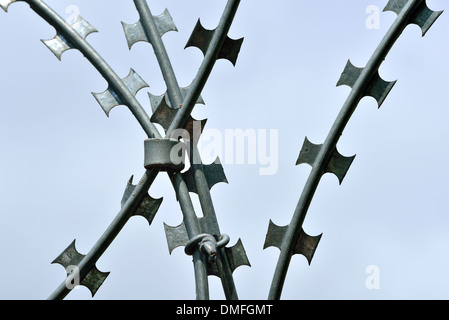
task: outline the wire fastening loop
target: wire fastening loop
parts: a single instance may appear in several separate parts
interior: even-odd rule
[[[203,233],[198,235],[194,237],[186,244],[185,249],[185,253],[192,256],[198,245],[199,251],[208,257],[209,262],[214,263],[216,260],[217,253],[217,249],[225,246],[230,242],[230,238],[227,234],[223,234],[220,241],[217,242],[215,238],[212,235]]]

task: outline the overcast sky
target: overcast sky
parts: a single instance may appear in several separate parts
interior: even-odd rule
[[[292,259],[283,292],[282,299],[449,299],[449,108],[447,95],[449,74],[449,12],[444,12],[423,39],[417,25],[408,26],[380,68],[380,75],[387,81],[398,80],[380,110],[372,97],[363,98],[338,143],[338,150],[345,156],[357,155],[341,186],[331,173],[323,176],[304,222],[304,230],[311,235],[323,234],[311,266],[303,256],[296,255]],[[280,250],[273,247],[263,250],[269,219],[281,226],[289,223],[310,169],[306,164],[294,166],[305,137],[315,144],[323,143],[350,90],[349,86],[335,87],[348,59],[357,67],[364,66],[396,17],[392,12],[382,12],[388,0],[291,1],[243,0],[240,5],[229,35],[233,39],[245,37],[235,69],[229,61],[218,60],[202,94],[206,104],[195,107],[193,117],[207,120],[208,139],[204,145],[211,150],[213,138],[222,144],[221,153],[228,184],[218,184],[211,190],[221,232],[230,235],[230,247],[241,238],[252,267],[239,267],[233,274],[240,299],[266,299]],[[31,10],[27,4],[19,2],[10,6],[8,13],[0,12],[0,155],[0,299],[46,299],[66,277],[64,267],[50,264],[75,238],[78,251],[86,255],[120,210],[120,202],[128,179],[134,174],[136,182],[143,174],[143,141],[147,136],[125,106],[114,107],[108,119],[90,92],[106,91],[107,83],[77,50],[66,51],[60,62],[39,39],[53,39],[56,31]],[[100,270],[111,272],[94,299],[195,299],[193,264],[181,247],[169,255],[163,224],[180,225],[182,215],[166,174],[160,174],[150,190],[150,196],[165,199],[151,226],[141,217],[132,217],[96,265]],[[137,93],[138,100],[151,113],[147,92],[159,95],[166,89],[152,49],[148,43],[138,43],[129,51],[120,22],[133,23],[139,19],[132,1],[47,0],[48,4],[67,20],[77,11],[99,31],[86,38],[121,78],[132,68],[151,86]],[[163,38],[180,85],[188,86],[194,78],[204,57],[198,49],[184,47],[198,19],[208,29],[215,29],[226,0],[164,1],[148,1],[154,16],[168,8],[179,31],[167,33]],[[242,164],[226,154],[226,134],[239,129],[254,133],[259,144],[255,160],[246,154]],[[224,295],[219,278],[209,277],[211,299],[223,299]],[[92,299],[88,288],[78,287],[66,299]],[[430,9],[449,11],[449,4],[442,0],[427,0]],[[199,208],[197,197],[193,195],[195,207]]]

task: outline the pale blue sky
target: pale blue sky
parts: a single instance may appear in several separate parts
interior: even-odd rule
[[[449,74],[449,4],[442,0],[428,0],[428,6],[435,10],[446,10],[423,39],[417,26],[408,26],[380,68],[380,75],[387,81],[399,80],[380,109],[372,98],[363,98],[337,145],[343,155],[357,155],[342,185],[331,174],[323,177],[304,223],[304,230],[311,235],[324,233],[310,267],[303,256],[293,256],[283,293],[282,299],[447,299],[449,295],[449,111],[447,95]],[[2,97],[0,123],[0,299],[46,299],[65,278],[62,266],[49,264],[76,238],[77,250],[86,254],[117,214],[127,180],[134,174],[137,180],[143,173],[143,141],[146,136],[125,106],[115,107],[108,119],[90,92],[104,92],[107,83],[77,50],[66,51],[60,62],[39,40],[54,38],[55,30],[33,12],[26,3],[10,5],[9,13],[0,12],[0,93]],[[309,165],[294,166],[305,136],[314,144],[323,142],[350,89],[335,86],[348,59],[356,66],[363,67],[397,15],[391,12],[380,13],[379,29],[366,28],[367,7],[373,5],[383,9],[387,0],[295,1],[243,0],[240,5],[229,35],[245,39],[235,68],[227,61],[218,61],[202,94],[206,104],[197,106],[193,114],[196,119],[208,118],[206,128],[224,134],[228,130],[275,130],[278,134],[278,171],[272,175],[260,175],[260,164],[223,164],[229,184],[215,185],[212,194],[221,231],[230,235],[232,245],[241,238],[252,266],[239,268],[233,273],[240,299],[266,299],[279,252],[275,247],[262,250],[270,218],[278,225],[288,225],[310,169]],[[163,224],[178,225],[183,219],[167,176],[161,174],[149,191],[154,198],[164,197],[164,201],[151,226],[141,217],[133,217],[98,262],[97,268],[111,272],[94,299],[195,299],[192,259],[179,247],[169,256]],[[138,43],[129,51],[120,22],[133,23],[139,19],[132,1],[47,0],[48,4],[64,17],[69,18],[68,6],[78,6],[81,15],[100,32],[89,35],[88,40],[122,78],[133,68],[150,86],[136,94],[139,100],[150,113],[147,92],[161,94],[166,90],[150,44]],[[183,48],[198,19],[210,30],[216,27],[226,1],[159,1],[148,1],[154,16],[168,7],[179,31],[166,34],[164,40],[180,85],[190,85],[203,58],[198,48]],[[375,265],[380,273],[380,288],[372,290],[366,288],[366,268]],[[211,299],[224,299],[219,278],[210,277]],[[66,299],[90,299],[90,291],[82,287],[71,292]]]

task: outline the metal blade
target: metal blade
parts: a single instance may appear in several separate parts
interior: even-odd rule
[[[237,242],[234,246],[230,247],[224,247],[224,255],[225,253],[228,262],[232,274],[239,266],[247,266],[251,267],[251,265],[248,258],[242,242],[240,237]],[[220,277],[220,272],[219,272],[217,264],[207,264],[207,269],[208,275],[212,275],[215,276]]]
[[[208,165],[203,165],[203,171],[209,187],[209,190],[216,184],[221,182],[228,183],[223,167],[218,156],[215,161]],[[194,168],[191,166],[188,170],[183,173],[182,174],[190,193],[191,192],[198,193],[196,186],[194,175]]]
[[[155,111],[163,99],[165,98],[165,103],[171,108],[177,109],[176,108],[172,106],[170,100],[169,101],[167,92],[159,96],[153,95],[149,93],[150,102],[153,112]],[[183,88],[180,88],[181,95],[183,99],[185,98],[191,87],[191,85],[188,86]],[[205,103],[203,99],[200,95],[196,103],[198,104],[202,104],[204,105]]]
[[[57,35],[53,39],[47,40],[41,40],[53,53],[60,60],[63,53],[70,49],[76,48],[71,44],[69,40],[64,37],[61,33],[57,33]],[[72,24],[72,28],[84,39],[90,34],[94,32],[99,32],[83,18],[79,17],[77,21]]]
[[[272,246],[277,247],[280,251],[281,249],[282,244],[284,237],[284,236],[288,228],[288,224],[287,226],[280,226],[276,225],[270,218],[269,225],[264,244],[263,249],[265,249]]]
[[[167,96],[164,95],[160,96],[161,98],[153,96],[149,93],[150,101],[153,100],[153,103],[160,101],[156,109],[153,113],[151,120],[153,123],[157,123],[162,126],[166,132],[176,115],[180,108],[174,109],[169,106],[167,100]],[[189,133],[189,137],[193,139],[193,137],[199,137],[203,130],[207,120],[196,120],[190,115],[184,129]],[[200,124],[198,125],[198,121]]]
[[[308,261],[309,265],[310,265],[317,247],[320,240],[322,236],[322,234],[321,234],[317,236],[311,236],[304,232],[304,231],[301,227],[300,235],[297,243],[294,250],[294,254],[301,254],[305,256]]]
[[[311,236],[304,232],[305,231],[301,228],[298,239],[293,249],[292,255],[297,254],[301,254],[305,256],[308,261],[309,265],[310,265],[318,244],[321,238],[322,234],[315,236]],[[290,225],[284,226],[278,226],[270,220],[265,242],[264,245],[264,249],[273,246],[281,249],[284,237]]]
[[[131,68],[129,73],[128,76],[123,79],[122,79],[124,83],[133,95],[135,96],[139,90],[149,86],[135,71]]]
[[[212,30],[208,30],[204,28],[199,19],[185,47],[196,47],[200,49],[203,53],[205,55],[208,49],[213,36],[216,29]],[[226,37],[222,48],[217,58],[218,59],[227,59],[235,66],[238,55],[240,51],[241,46],[243,42],[243,38],[238,39],[234,40],[228,37]]]
[[[51,263],[56,263],[61,264],[66,270],[70,268],[68,267],[78,266],[83,259],[84,259],[85,255],[79,253],[75,246],[76,239]],[[105,280],[109,274],[109,272],[102,272],[97,269],[95,265],[92,268],[80,282],[80,284],[86,286],[90,291],[93,297],[99,288]],[[69,276],[69,274],[66,275]]]
[[[74,46],[60,34],[57,34],[53,39],[47,40],[41,40],[52,52],[60,61],[63,53],[68,50],[74,48]]]
[[[140,20],[133,24],[129,24],[122,22],[122,26],[126,37],[129,49],[136,43],[140,41],[145,42],[152,42],[147,37],[142,24]],[[166,8],[165,10],[161,15],[157,16],[153,16],[154,20],[159,36],[162,36],[166,33],[170,31],[178,31],[169,12]]]
[[[393,87],[397,81],[388,82],[382,79],[376,71],[371,81],[371,83],[363,94],[365,96],[370,96],[377,100],[379,108]],[[355,84],[359,78],[364,69],[364,68],[355,67],[349,59],[344,70],[338,82],[337,81],[337,86],[346,85],[353,88]]]
[[[181,246],[185,246],[188,243],[189,239],[186,228],[184,222],[182,222],[179,226],[173,227],[168,225],[164,223],[164,227],[166,234],[167,244],[168,242],[169,253],[171,254],[174,249]]]
[[[356,156],[348,157],[343,156],[335,149],[330,159],[324,172],[322,173],[327,173],[327,172],[335,174],[339,180],[340,185],[341,184],[347,172],[355,157]],[[313,167],[320,151],[321,151],[322,145],[317,145],[310,142],[306,136],[297,161],[296,165],[303,163],[307,163]]]
[[[81,284],[87,287],[90,291],[92,295],[92,297],[95,295],[99,288],[104,282],[110,273],[111,272],[102,272],[97,269],[95,265],[91,270],[81,282]]]
[[[81,260],[86,256],[81,254],[76,250],[75,244],[76,240],[76,238],[56,259],[51,262],[52,264],[57,263],[61,265],[65,268],[66,268],[72,265],[78,265]]]
[[[138,207],[133,214],[133,217],[137,215],[142,216],[147,219],[150,226],[164,198],[156,199],[153,198],[146,193]],[[123,195],[121,202],[122,208],[136,187],[137,186],[132,184],[133,175],[128,182]]]
[[[0,0],[0,6],[6,13],[8,10],[9,5],[19,0]]]
[[[122,105],[123,103],[119,97],[115,92],[114,90],[109,87],[107,87],[109,88],[105,91],[101,93],[92,93],[95,98],[108,117],[111,110],[115,107],[119,105]]]
[[[411,19],[410,18],[410,23],[418,25],[422,30],[422,36],[424,36],[436,20],[442,13],[444,11],[434,11],[429,9],[424,0],[415,11]],[[408,1],[406,0],[389,0],[389,1],[383,11],[392,11],[399,15],[404,8]]]
[[[174,22],[168,10],[166,8],[163,13],[161,15],[155,16],[154,15],[154,19],[158,32],[161,37],[166,33],[170,31],[178,31]]]
[[[92,33],[97,32],[99,31],[96,29],[88,22],[84,19],[84,18],[80,17],[72,24],[72,26],[79,35],[85,39],[88,38],[86,37]]]
[[[225,251],[231,268],[232,272],[239,267],[245,265],[250,267],[251,265],[248,259],[242,242],[240,238],[239,238],[237,242],[234,246],[229,248],[225,248]]]
[[[129,49],[136,43],[140,41],[147,42],[148,40],[144,31],[141,23],[140,20],[139,21],[133,24],[127,24],[123,22],[121,22],[122,24]]]
[[[111,110],[115,107],[119,105],[123,105],[124,103],[112,88],[109,86],[107,90],[101,93],[92,93],[95,98],[102,108],[108,117]],[[122,79],[123,82],[130,92],[135,96],[139,90],[145,87],[150,87],[133,69],[130,69],[128,76]]]

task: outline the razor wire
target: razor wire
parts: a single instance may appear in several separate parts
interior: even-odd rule
[[[240,1],[228,0],[217,28],[213,30],[206,30],[199,19],[186,46],[196,47],[203,52],[204,58],[197,75],[189,87],[180,88],[161,37],[167,32],[177,30],[168,10],[158,16],[153,16],[145,0],[133,0],[140,20],[133,24],[122,23],[129,49],[138,41],[148,42],[152,46],[168,91],[161,96],[148,95],[153,113],[151,118],[135,97],[138,91],[149,86],[132,68],[126,78],[120,78],[86,40],[88,35],[97,31],[90,23],[81,18],[72,24],[68,23],[44,2],[40,0],[0,0],[0,7],[6,11],[11,3],[22,1],[29,4],[31,9],[56,29],[56,37],[43,42],[59,60],[64,52],[70,49],[78,49],[106,80],[109,86],[104,92],[92,94],[108,117],[114,106],[125,105],[129,109],[148,137],[145,141],[145,171],[138,184],[134,185],[132,176],[125,189],[119,213],[91,250],[85,255],[78,253],[74,241],[52,262],[60,264],[69,271],[67,277],[49,298],[62,300],[72,289],[68,284],[79,278],[80,285],[87,286],[93,297],[110,273],[98,271],[95,264],[121,230],[131,216],[140,214],[151,224],[163,200],[153,198],[147,193],[159,172],[167,172],[176,194],[183,216],[183,223],[175,227],[164,225],[170,253],[178,246],[184,246],[186,254],[193,256],[197,299],[209,299],[207,277],[212,274],[220,278],[227,299],[239,299],[231,273],[240,266],[250,264],[240,238],[234,247],[226,248],[230,237],[220,232],[210,191],[214,184],[227,181],[219,159],[210,165],[203,165],[197,146],[198,139],[206,121],[193,119],[190,114],[197,103],[203,103],[201,93],[217,59],[227,59],[235,66],[243,39],[233,40],[227,36]],[[277,246],[281,251],[268,298],[279,300],[291,257],[295,254],[303,254],[310,263],[322,235],[310,236],[301,228],[322,175],[327,172],[335,174],[341,184],[355,157],[342,156],[337,150],[337,144],[344,129],[361,99],[365,96],[375,97],[379,108],[397,81],[386,82],[379,75],[378,70],[388,53],[407,25],[416,24],[421,28],[423,37],[442,12],[433,11],[428,8],[425,0],[390,0],[383,11],[394,11],[398,16],[364,68],[355,67],[349,60],[337,84],[346,85],[352,88],[324,143],[320,145],[312,144],[306,136],[296,164],[307,163],[313,167],[302,193],[290,224],[281,228],[270,220],[264,247]],[[190,159],[191,167],[182,173],[185,161],[174,163],[171,153],[175,148]],[[193,207],[189,192],[197,193],[200,201],[203,218],[198,218]],[[165,132],[165,137],[160,134],[154,123],[160,124]]]

